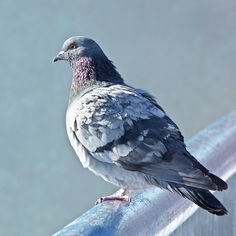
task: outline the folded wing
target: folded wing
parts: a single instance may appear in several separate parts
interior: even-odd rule
[[[183,138],[178,128],[172,120],[167,116],[163,110],[148,93],[125,86],[121,85],[115,85],[108,87],[98,88],[80,98],[77,105],[74,107],[79,107],[78,112],[73,113],[77,115],[71,119],[71,126],[75,135],[78,140],[94,158],[102,162],[108,162],[130,171],[135,171],[143,173],[147,181],[155,185],[166,188],[174,188],[174,186],[186,186],[203,189],[218,190],[227,189],[226,183],[219,178],[212,174],[204,167],[186,150]]]

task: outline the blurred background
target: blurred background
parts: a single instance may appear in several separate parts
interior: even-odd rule
[[[52,59],[59,51],[65,39],[73,35],[84,35],[94,38],[117,67],[126,82],[136,87],[143,88],[151,92],[179,126],[187,139],[219,117],[235,109],[236,105],[236,30],[236,1],[230,0],[221,1],[217,0],[144,1],[138,0],[104,1],[78,0],[60,1],[0,0],[0,53],[0,128],[0,235],[12,235],[33,236],[50,235],[55,232],[93,206],[97,198],[115,191],[116,187],[104,181],[82,167],[68,141],[65,126],[65,115],[71,79],[71,72],[68,64],[64,62],[53,64]]]

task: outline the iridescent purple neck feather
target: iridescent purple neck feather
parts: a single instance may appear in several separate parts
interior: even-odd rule
[[[79,91],[78,90],[84,87],[88,84],[93,83],[96,79],[96,69],[94,64],[91,58],[89,57],[82,57],[77,60],[73,60],[71,63],[73,78],[71,87],[71,91],[74,95],[75,94]]]
[[[85,89],[95,84],[103,81],[106,82],[114,83],[119,84],[123,83],[123,80],[120,75],[117,71],[115,67],[110,60],[106,57],[105,56],[101,58],[94,58],[86,56],[83,56],[76,59],[75,59],[70,62],[72,68],[73,78],[71,87],[71,91],[70,98],[72,98]]]

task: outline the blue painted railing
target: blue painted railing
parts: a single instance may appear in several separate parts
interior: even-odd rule
[[[175,194],[155,188],[151,188],[143,191],[129,192],[132,199],[131,203],[116,201],[107,201],[94,207],[88,211],[58,232],[53,236],[96,236],[145,235],[168,235],[181,226],[185,220],[189,219],[198,208],[197,206]],[[217,121],[196,135],[187,142],[188,150],[213,173],[226,180],[233,176],[236,172],[236,112],[233,112]],[[226,195],[228,190],[219,194]],[[212,217],[218,217],[212,215],[208,214]]]

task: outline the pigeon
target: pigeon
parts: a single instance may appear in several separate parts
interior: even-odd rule
[[[200,207],[215,215],[227,215],[227,210],[221,203],[209,190],[220,191],[227,189],[227,183],[212,173],[199,162],[187,151],[184,139],[178,127],[171,119],[157,102],[154,97],[144,90],[135,88],[126,84],[111,60],[110,61],[101,48],[93,39],[80,36],[75,36],[66,40],[59,54],[54,58],[54,62],[61,60],[69,61],[73,75],[66,118],[67,133],[71,144],[84,167],[88,169],[105,180],[123,189],[142,189],[153,186],[175,192],[190,200]],[[107,196],[100,199],[101,201],[110,200],[130,200],[129,196],[122,194],[119,196]]]

